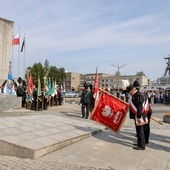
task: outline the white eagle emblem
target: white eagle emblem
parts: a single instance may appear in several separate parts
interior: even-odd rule
[[[106,105],[103,109],[102,114],[103,116],[108,117],[109,117],[109,118],[113,116],[114,111],[112,110],[110,106]]]

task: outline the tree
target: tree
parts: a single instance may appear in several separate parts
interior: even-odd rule
[[[141,75],[145,76],[146,75],[142,72],[144,71],[139,71],[141,72],[137,72],[136,75],[137,76],[141,76]]]
[[[38,75],[40,77],[41,87],[43,87],[44,78],[45,74],[43,65],[40,63],[35,63],[31,68],[31,72],[34,82],[34,84],[38,84]]]
[[[63,85],[63,83],[65,80],[67,76],[66,77],[65,69],[64,68],[60,68],[58,69],[59,73],[59,83]]]
[[[44,72],[46,76],[48,76],[50,67],[49,62],[46,58],[44,65]]]
[[[115,76],[120,76],[121,75],[120,72],[116,71]]]
[[[54,79],[58,82],[60,72],[59,74],[59,72],[56,66],[50,66],[48,74],[48,78],[49,76],[51,80]]]

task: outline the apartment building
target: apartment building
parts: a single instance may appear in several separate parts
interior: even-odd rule
[[[69,91],[73,90],[78,89],[78,88],[80,84],[80,74],[79,73],[71,72],[66,72],[66,77],[67,75],[65,82],[64,87],[65,85],[65,90],[68,91]]]
[[[122,88],[122,80],[127,80],[132,84],[136,79],[142,85],[140,86],[144,86],[148,85],[148,80],[149,80],[147,76],[143,75],[128,75],[116,76],[111,74],[103,73],[98,73],[99,80],[100,84],[100,86],[105,88],[120,89]],[[81,74],[69,72],[70,73],[66,73],[67,77],[67,79],[65,82],[65,86],[67,90],[73,89],[71,88],[74,87],[75,89],[79,89],[83,87],[85,82],[88,84],[94,84],[95,78],[95,73],[87,74]]]

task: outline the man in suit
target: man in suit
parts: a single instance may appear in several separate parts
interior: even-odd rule
[[[91,91],[87,88],[90,87],[86,84],[85,83],[85,88],[82,93],[80,102],[82,105],[82,118],[86,117],[84,118],[88,119],[90,108],[91,103],[92,95]]]

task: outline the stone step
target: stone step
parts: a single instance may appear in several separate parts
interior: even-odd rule
[[[35,159],[59,149],[72,144],[76,142],[84,139],[96,133],[98,133],[105,129],[105,127],[95,123],[91,121],[80,118],[80,120],[76,120],[64,117],[55,116],[48,114],[46,115],[38,115],[24,116],[16,117],[0,118],[0,154],[3,155],[15,156],[15,157]]]

